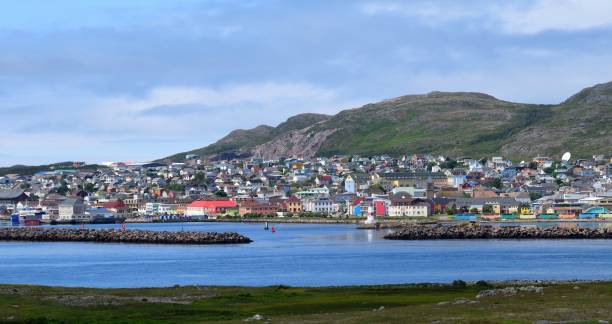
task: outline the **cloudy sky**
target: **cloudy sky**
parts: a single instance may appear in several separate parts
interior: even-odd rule
[[[582,88],[612,79],[612,0],[591,0],[457,1],[351,1],[317,0],[309,1],[243,0],[102,0],[19,0],[0,3],[0,165],[33,164],[72,160],[93,162],[127,160],[145,161],[209,144],[235,128],[250,128],[262,123],[274,125],[301,111],[331,113],[387,98],[436,90],[485,92],[505,100],[533,103],[557,103]]]

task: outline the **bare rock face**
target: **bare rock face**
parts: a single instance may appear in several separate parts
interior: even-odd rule
[[[330,129],[317,132],[309,132],[310,128],[293,131],[265,144],[259,145],[252,150],[252,155],[266,159],[273,159],[280,156],[291,157],[313,157],[328,137],[336,131],[336,129]]]

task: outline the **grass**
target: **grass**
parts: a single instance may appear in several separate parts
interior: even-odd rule
[[[523,293],[511,296],[498,296],[476,299],[475,295],[481,290],[495,288],[478,285],[442,285],[432,284],[307,288],[279,286],[275,287],[205,287],[195,286],[164,288],[124,289],[96,289],[0,285],[0,322],[61,323],[81,322],[88,323],[144,322],[149,323],[194,323],[210,321],[221,323],[238,323],[258,313],[272,322],[347,323],[529,323],[539,320],[591,323],[612,318],[612,310],[608,307],[612,301],[612,283],[562,283],[546,285],[543,294]],[[454,304],[461,299],[476,301],[472,303]]]

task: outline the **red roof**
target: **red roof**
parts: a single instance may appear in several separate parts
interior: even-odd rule
[[[288,198],[287,202],[294,203],[300,203],[301,201],[300,199],[295,196],[292,196]]]
[[[363,197],[359,197],[354,200],[353,199],[352,206],[356,206],[360,204],[360,203],[364,201],[365,198]]]
[[[198,200],[200,201],[195,201],[188,205],[187,207],[192,207],[199,208],[197,207],[212,208],[228,208],[237,207],[237,205],[234,201],[228,200]]]
[[[122,200],[118,199],[119,200],[105,202],[103,205],[103,208],[112,209],[125,208],[126,206]]]

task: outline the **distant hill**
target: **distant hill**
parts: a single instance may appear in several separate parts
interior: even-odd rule
[[[578,157],[585,157],[595,154],[610,154],[612,150],[612,82],[587,88],[558,105],[539,105],[515,103],[499,100],[486,94],[466,92],[433,92],[422,95],[409,95],[342,111],[333,116],[309,114],[298,115],[275,127],[261,126],[248,130],[236,130],[212,145],[169,157],[163,160],[182,160],[185,154],[193,153],[212,158],[224,158],[256,156],[266,158],[297,156],[330,156],[336,154],[360,154],[364,155],[387,154],[394,156],[406,153],[433,153],[457,156],[472,156],[501,155],[516,159],[533,157],[539,155],[557,156],[568,150]]]
[[[0,177],[8,174],[31,175],[42,171],[46,171],[68,169],[72,169],[82,171],[94,171],[101,168],[104,168],[104,166],[95,164],[89,164],[81,166],[77,168],[74,167],[74,162],[61,162],[45,165],[30,166],[22,165],[16,165],[8,167],[0,167]]]
[[[273,140],[293,131],[306,128],[320,122],[328,120],[331,116],[322,114],[306,113],[291,117],[276,127],[261,125],[249,130],[238,129],[233,131],[218,141],[208,146],[190,151],[181,153],[162,159],[163,160],[178,161],[183,160],[186,154],[196,154],[203,157],[213,157],[221,159],[228,158],[247,157],[252,155],[252,150],[257,146]]]

